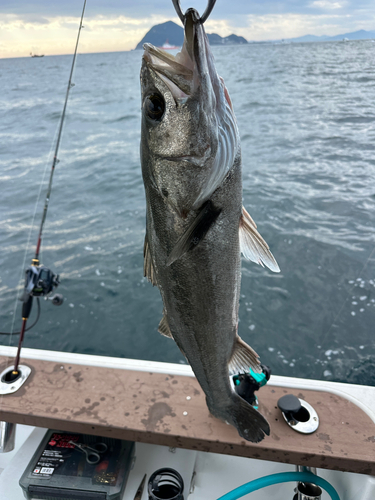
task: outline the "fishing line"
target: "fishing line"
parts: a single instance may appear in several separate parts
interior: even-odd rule
[[[56,127],[53,139],[44,168],[35,205],[31,225],[29,231],[24,254],[23,262],[21,267],[20,276],[16,286],[16,296],[15,303],[11,325],[10,332],[0,332],[0,335],[9,335],[8,347],[11,346],[13,335],[18,335],[22,331],[14,332],[14,328],[16,319],[17,308],[19,304],[18,292],[21,287],[21,283],[24,279],[24,271],[29,250],[32,232],[33,230],[37,211],[41,196],[42,190],[44,184],[47,168],[51,162],[51,157],[54,145],[57,137],[58,127]],[[40,301],[39,298],[37,302],[38,308],[37,317],[32,325],[24,330],[27,331],[34,327],[39,319],[40,315]],[[6,357],[6,365],[8,365],[10,357],[10,353]]]
[[[40,301],[40,300],[37,296],[37,305],[38,309],[37,312],[37,316],[33,324],[25,328],[25,332],[31,329],[35,326],[39,319],[41,310]],[[17,332],[13,332],[13,330],[10,331],[12,332],[0,332],[0,335],[10,335],[8,336],[16,335],[21,333],[21,331]],[[8,355],[7,360],[8,362],[9,357]],[[10,341],[8,346],[9,347],[10,345]],[[12,327],[14,326],[13,324]]]
[[[326,338],[330,332],[335,323],[341,314],[342,311],[348,300],[349,296],[352,292],[355,286],[355,284],[354,283],[348,292],[347,295],[342,305],[334,319],[330,327],[324,336],[320,343],[323,344]],[[363,272],[367,266],[372,257],[375,252],[375,246],[373,249],[360,272],[359,272],[355,281],[358,279]]]
[[[17,371],[24,333],[35,325],[39,318],[40,314],[40,305],[38,297],[43,296],[47,297],[51,292],[59,283],[59,277],[43,266],[39,262],[39,257],[41,250],[41,246],[42,236],[51,194],[53,177],[56,165],[58,164],[58,153],[61,140],[67,106],[70,89],[74,86],[72,80],[81,30],[86,4],[86,0],[84,1],[74,53],[65,98],[64,105],[57,131],[55,133],[54,142],[57,136],[49,180],[37,242],[35,256],[32,260],[31,265],[26,271],[25,288],[23,296],[22,317],[22,324],[21,331],[14,333],[14,326],[18,300],[16,299],[11,328],[11,333],[6,333],[0,332],[2,334],[10,335],[9,346],[11,342],[13,335],[20,333],[19,343],[15,361],[13,374],[18,375]],[[46,165],[40,186],[27,242],[22,269],[22,274],[25,267],[27,254],[29,247],[37,210],[46,173],[47,165]],[[36,319],[32,325],[26,328],[26,324],[32,307],[32,302],[34,295],[37,299],[38,310]],[[57,306],[62,303],[61,298],[54,302]],[[51,155],[52,147],[49,156]]]
[[[40,181],[39,190],[35,204],[34,211],[26,245],[23,261],[21,268],[20,276],[16,288],[17,293],[11,326],[10,333],[4,333],[0,332],[1,335],[13,335],[14,326],[16,318],[16,312],[19,300],[18,297],[18,289],[22,287],[20,284],[24,278],[24,270],[26,263],[27,256],[30,246],[31,236],[34,226],[37,210],[41,195],[47,170],[47,168],[50,164],[50,160],[53,149],[53,145],[57,137],[58,129],[56,127],[55,132],[48,156],[44,169],[41,182]],[[9,345],[10,345],[12,338],[10,338]],[[14,333],[15,336],[18,333]],[[31,327],[27,328],[30,329]]]

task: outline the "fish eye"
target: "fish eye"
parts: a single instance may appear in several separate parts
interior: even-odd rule
[[[165,102],[163,98],[158,94],[152,94],[147,96],[144,102],[144,109],[148,117],[153,120],[158,121],[162,119],[165,109]]]

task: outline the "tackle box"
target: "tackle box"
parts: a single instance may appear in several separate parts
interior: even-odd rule
[[[125,487],[129,473],[134,463],[134,457],[135,443],[128,441],[59,431],[49,430],[29,463],[22,476],[19,483],[23,490],[25,497],[30,500],[122,500]]]

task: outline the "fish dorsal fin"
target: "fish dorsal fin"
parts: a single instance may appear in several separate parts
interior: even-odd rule
[[[242,214],[240,220],[239,230],[241,251],[245,258],[262,266],[267,266],[272,272],[280,272],[280,269],[266,242],[257,230],[257,226],[244,207],[242,209]]]
[[[164,336],[170,338],[174,339],[173,338],[166,316],[165,311],[163,312],[163,316],[159,324],[158,328],[158,332]]]
[[[153,286],[157,286],[156,274],[154,268],[151,256],[148,240],[147,234],[146,234],[144,242],[144,276],[151,282]]]
[[[260,363],[258,354],[247,344],[237,335],[235,343],[233,352],[230,360],[228,366],[230,374],[247,373],[249,372],[249,368],[251,368],[256,372],[261,372]]]
[[[167,266],[170,265],[189,251],[193,250],[203,239],[221,212],[221,209],[216,209],[209,199],[202,207],[197,216],[178,240],[168,258],[167,262]]]

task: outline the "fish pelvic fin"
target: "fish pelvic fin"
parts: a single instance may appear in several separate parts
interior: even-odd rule
[[[245,258],[262,266],[262,267],[267,266],[272,272],[280,272],[280,269],[266,242],[262,237],[258,231],[255,223],[244,207],[242,209],[242,214],[240,220],[239,231],[241,252]]]
[[[217,209],[210,200],[203,204],[203,205],[197,216],[178,240],[175,245],[170,254],[167,261],[167,266],[169,266],[188,252],[194,249],[204,238],[209,230],[215,222],[217,218],[221,213],[221,209]]]
[[[165,310],[163,313],[163,316],[159,324],[158,328],[158,332],[162,335],[169,338],[173,339],[172,332],[171,334],[170,328],[166,317]]]
[[[149,245],[148,240],[147,234],[146,234],[144,242],[144,277],[147,277],[148,281],[150,281],[151,282],[153,286],[157,286],[157,282],[156,275],[153,264]]]
[[[261,372],[259,356],[252,348],[237,335],[233,350],[232,355],[228,364],[229,373],[232,375],[240,373],[248,373],[250,367],[256,372]]]

